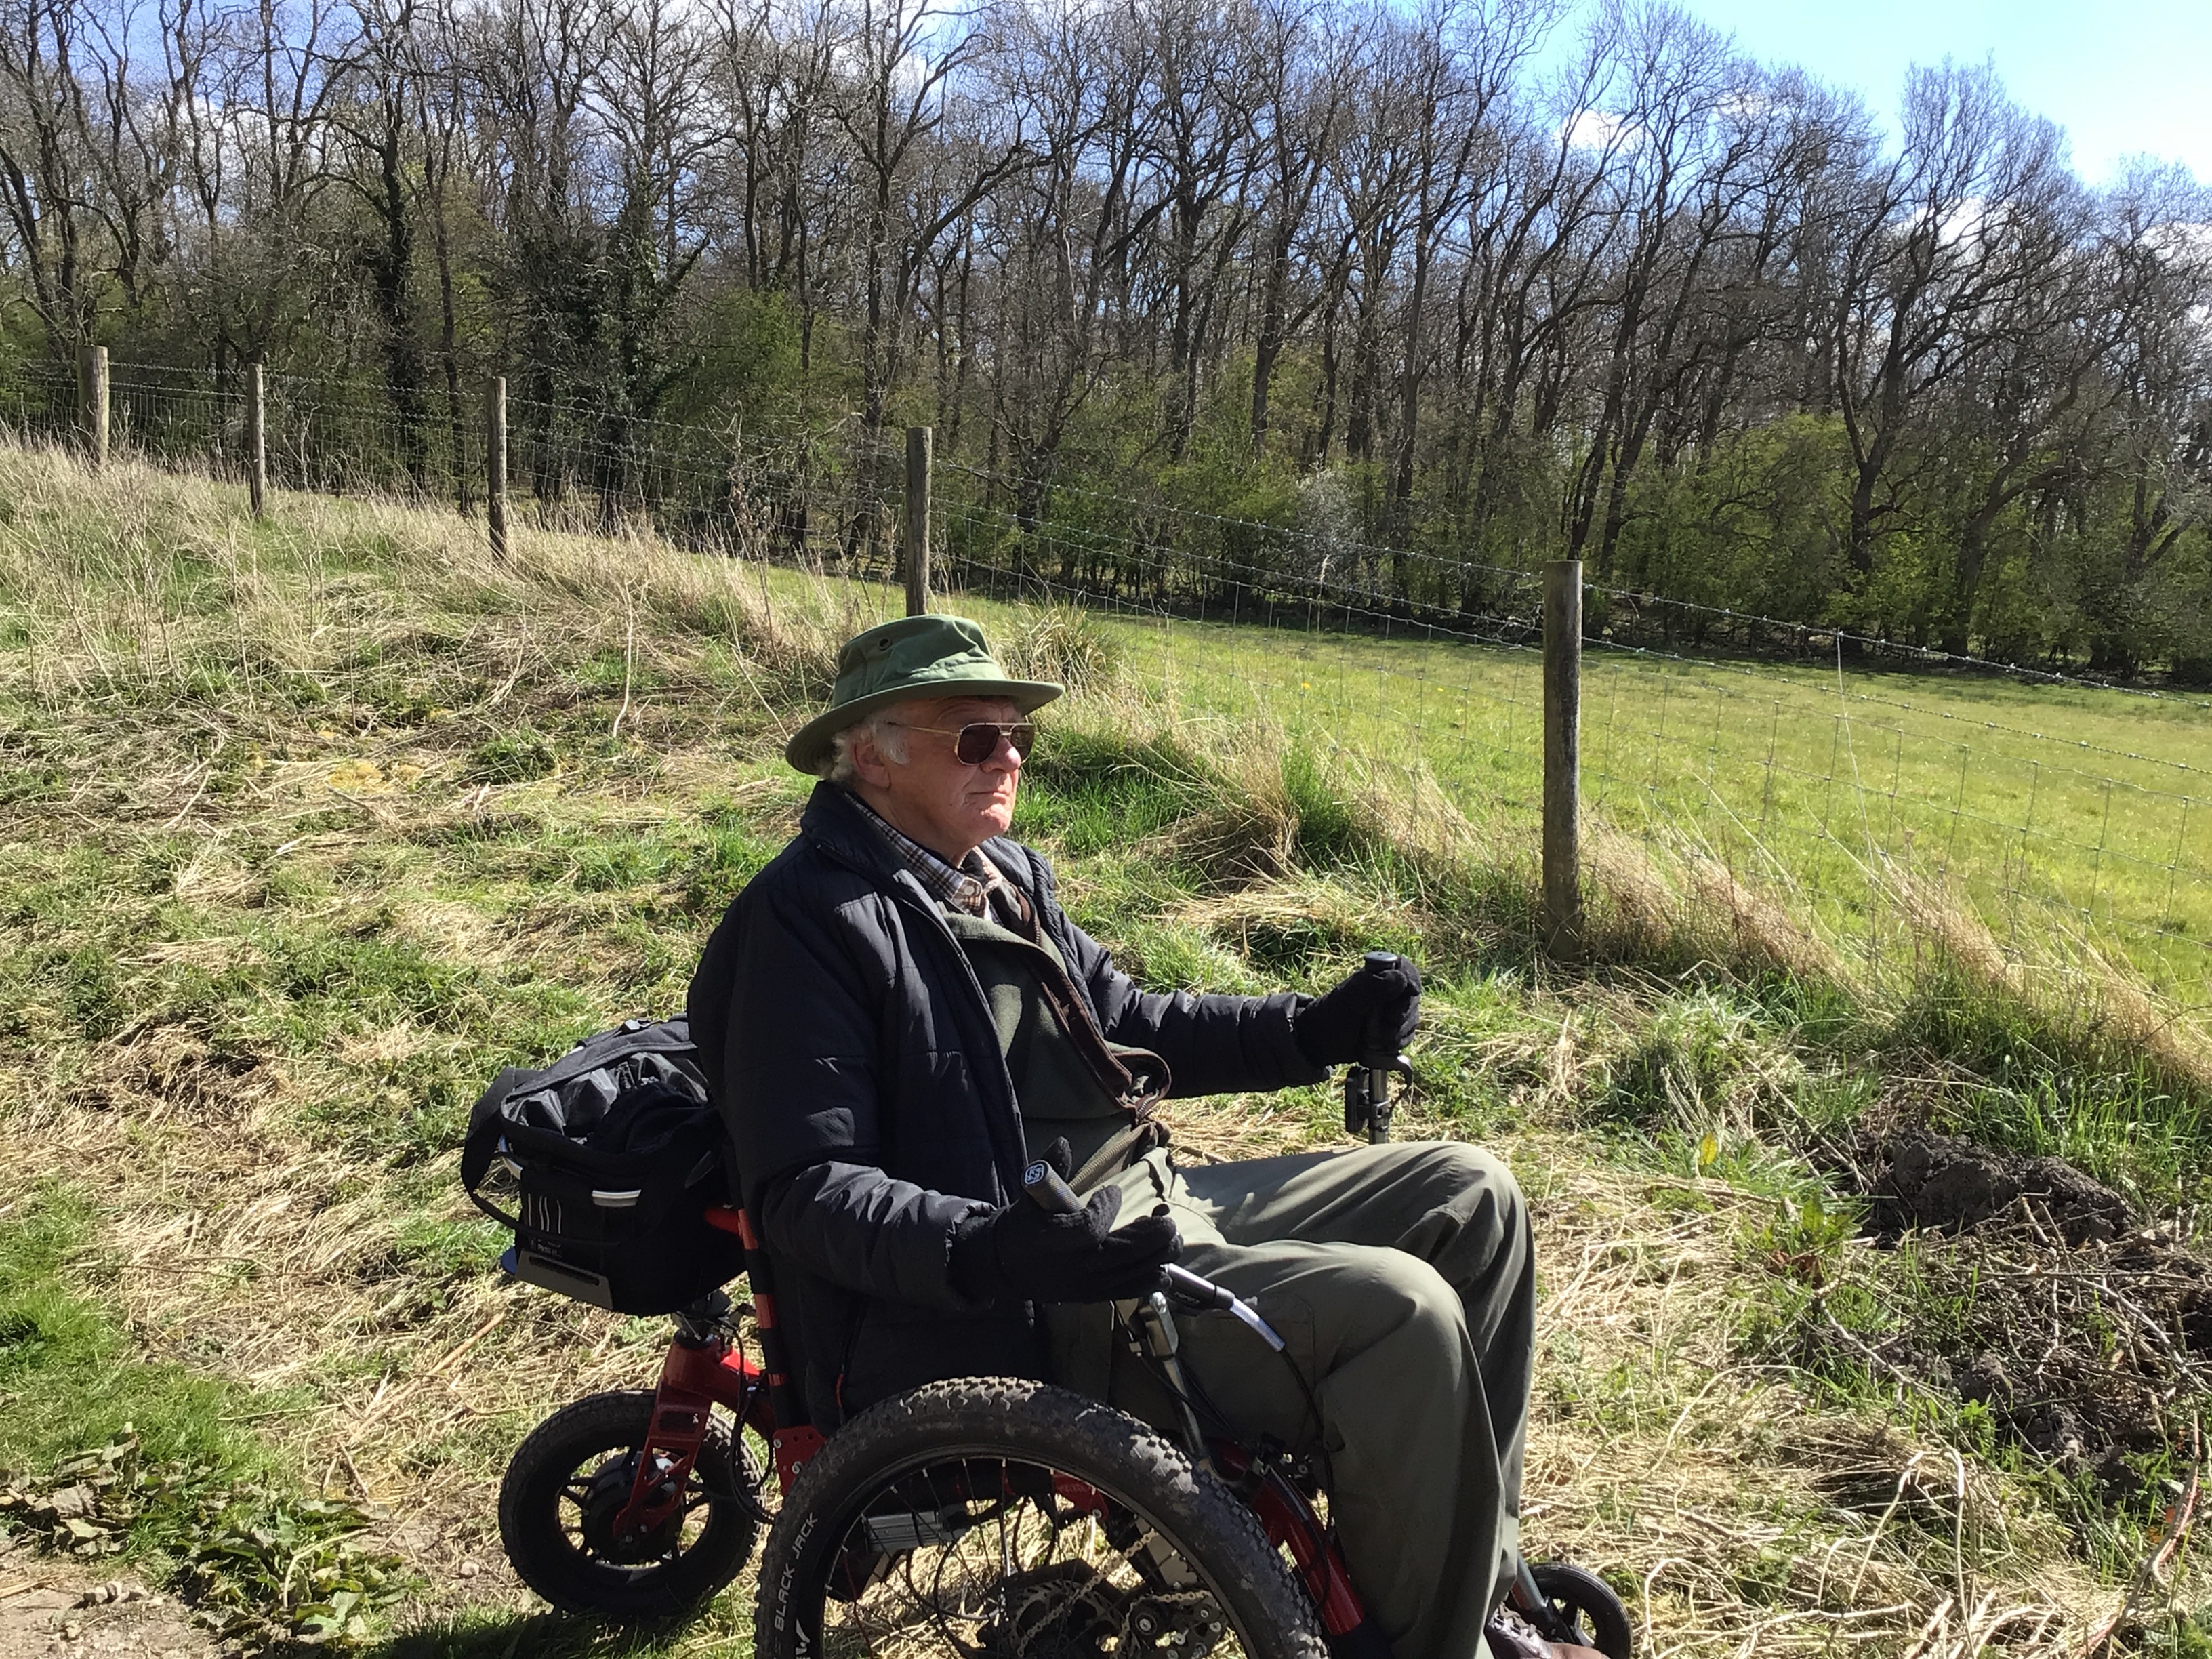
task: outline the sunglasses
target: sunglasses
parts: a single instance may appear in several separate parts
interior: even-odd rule
[[[1022,720],[1012,722],[970,722],[957,729],[918,726],[901,722],[888,722],[906,729],[954,737],[954,757],[963,764],[975,766],[987,763],[996,754],[1001,738],[1010,742],[1018,757],[1024,757],[1031,751],[1037,729],[1032,721]]]

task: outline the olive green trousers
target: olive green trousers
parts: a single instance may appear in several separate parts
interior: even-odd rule
[[[1401,1659],[1484,1659],[1483,1626],[1513,1575],[1533,1349],[1534,1271],[1528,1217],[1513,1176],[1495,1158],[1462,1144],[1408,1142],[1323,1153],[1181,1168],[1158,1151],[1117,1177],[1127,1218],[1170,1206],[1185,1244],[1182,1264],[1250,1301],[1284,1338],[1315,1399],[1255,1335],[1226,1313],[1176,1314],[1183,1363],[1208,1401],[1249,1439],[1266,1435],[1301,1455],[1320,1450],[1340,1540],[1355,1587]],[[1051,1319],[1059,1379],[1172,1432],[1180,1419],[1150,1370],[1114,1340],[1106,1310],[1060,1307]]]

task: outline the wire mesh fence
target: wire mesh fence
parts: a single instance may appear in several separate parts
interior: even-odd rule
[[[2098,686],[2060,665],[2016,666],[1591,584],[1586,588],[1582,704],[1584,801],[1616,830],[1712,861],[1865,951],[1878,953],[1902,883],[1939,892],[1975,918],[1999,949],[2025,957],[2059,935],[2130,959],[2154,984],[2195,1003],[2212,987],[2212,697]],[[1362,542],[1316,522],[1271,522],[1129,495],[1056,485],[940,458],[932,495],[936,581],[973,599],[1079,606],[1116,641],[1125,669],[1197,716],[1265,717],[1304,741],[1417,766],[1470,818],[1534,826],[1542,789],[1541,572]],[[507,397],[510,523],[591,535],[650,532],[702,553],[761,559],[869,586],[888,615],[901,567],[902,454],[851,428],[774,441],[528,393]],[[274,487],[390,496],[482,512],[485,389],[436,386],[402,410],[381,384],[273,374],[266,378],[267,468]],[[247,374],[117,365],[111,372],[112,442],[161,464],[237,478],[246,446]],[[27,437],[64,438],[77,421],[75,377],[50,368],[18,375],[13,414]]]
[[[1746,616],[1592,584],[1586,588],[1582,744],[1585,807],[1614,829],[1714,863],[1856,948],[1878,954],[1907,888],[1971,915],[2008,955],[2039,959],[2056,938],[2132,961],[2153,982],[2194,1004],[2212,982],[2212,701],[2196,694],[2108,687],[2046,664],[2021,668],[1850,633]],[[969,471],[983,492],[942,508],[939,540],[961,581],[979,591],[1088,606],[1143,641],[1132,653],[1188,706],[1224,713],[1258,709],[1319,741],[1419,762],[1468,814],[1535,823],[1542,786],[1541,572],[1474,564],[1085,491],[1067,521],[1024,515],[1018,480]]]
[[[878,575],[896,565],[896,473],[874,447],[834,434],[809,442],[748,442],[737,431],[651,419],[574,401],[507,395],[508,513],[520,523],[552,531],[609,535],[646,530],[702,551],[765,544],[775,556],[858,577]],[[486,488],[486,387],[480,382],[427,387],[400,408],[382,383],[269,373],[264,375],[264,460],[272,488],[400,500],[482,515]],[[110,445],[153,463],[237,481],[246,468],[248,370],[117,364],[109,368]],[[31,441],[76,442],[80,432],[78,380],[66,368],[39,364],[19,370],[12,390],[15,431]]]
[[[2178,757],[2124,750],[2096,739],[2153,720],[2148,710],[2081,700],[2056,712],[2078,736],[2059,736],[1935,705],[1937,696],[1966,692],[1975,705],[2011,701],[1989,686],[1923,688],[1917,696],[1898,696],[1886,677],[1850,668],[1800,674],[1624,658],[1600,650],[1601,665],[1585,671],[1585,744],[1597,811],[1640,830],[1688,830],[1732,868],[1784,890],[1873,942],[1899,878],[1932,884],[1960,899],[2009,951],[2056,927],[2077,936],[2113,939],[2158,981],[2200,992],[2212,969],[2212,892],[2205,884],[2212,844],[2201,810],[2206,772]],[[2177,749],[2203,741],[2196,720],[2154,720]]]

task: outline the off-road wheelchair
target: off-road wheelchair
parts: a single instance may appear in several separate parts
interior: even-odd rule
[[[555,1412],[517,1449],[501,1488],[498,1522],[508,1556],[522,1580],[560,1609],[619,1620],[678,1619],[701,1607],[739,1574],[766,1527],[755,1610],[757,1659],[936,1650],[961,1659],[1097,1659],[1146,1653],[1178,1659],[1237,1652],[1260,1659],[1389,1659],[1331,1535],[1321,1472],[1284,1448],[1248,1442],[1210,1414],[1179,1358],[1177,1311],[1221,1308],[1249,1325],[1255,1342],[1282,1346],[1255,1310],[1212,1283],[1174,1268],[1169,1291],[1114,1305],[1120,1334],[1165,1383],[1182,1420],[1167,1434],[1096,1400],[1036,1381],[984,1376],[942,1382],[873,1406],[826,1438],[807,1422],[777,1328],[774,1265],[738,1206],[702,1200],[699,1187],[727,1180],[719,1158],[697,1158],[680,1134],[659,1159],[676,1201],[630,1164],[559,1164],[557,1146],[508,1126],[473,1167],[497,1164],[521,1183],[514,1212],[478,1200],[519,1232],[506,1264],[517,1276],[604,1306],[619,1306],[623,1252],[672,1212],[730,1248],[692,1273],[748,1280],[746,1302],[710,1285],[680,1308],[656,1389],[595,1395]],[[1507,1604],[1540,1636],[1629,1659],[1632,1629],[1621,1602],[1595,1574],[1558,1564],[1521,1568]],[[1038,1164],[1024,1179],[1032,1200],[1056,1208],[1076,1201],[1049,1165]],[[1346,1091],[1388,1093],[1388,1076],[1376,1070]]]

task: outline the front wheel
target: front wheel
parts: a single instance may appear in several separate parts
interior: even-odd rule
[[[1247,1659],[1325,1659],[1325,1645],[1309,1603],[1248,1507],[1159,1435],[1107,1405],[1037,1382],[986,1377],[940,1382],[877,1406],[840,1431],[801,1472],[769,1534],[756,1609],[756,1659],[845,1659],[896,1650],[902,1659],[1197,1659],[1214,1650]]]
[[[688,1613],[718,1593],[741,1570],[753,1547],[758,1526],[738,1496],[750,1486],[721,1425],[710,1426],[675,1510],[656,1528],[618,1535],[614,1525],[631,1493],[656,1399],[652,1391],[620,1391],[590,1396],[562,1408],[542,1423],[519,1447],[502,1483],[498,1511],[501,1540],[513,1566],[526,1584],[558,1609],[618,1620],[665,1619]]]
[[[1531,1565],[1530,1573],[1563,1639],[1599,1650],[1609,1659],[1631,1659],[1632,1630],[1626,1607],[1605,1581],[1589,1570],[1563,1562]]]

